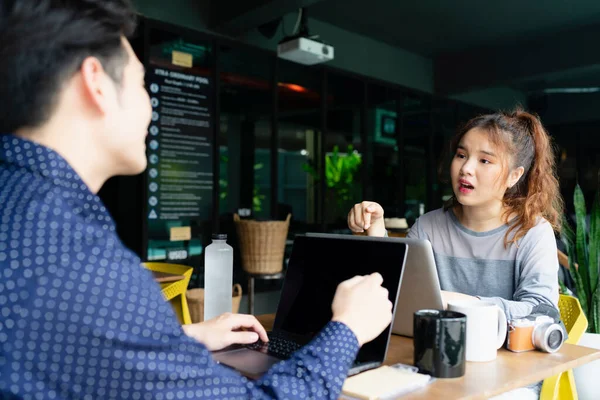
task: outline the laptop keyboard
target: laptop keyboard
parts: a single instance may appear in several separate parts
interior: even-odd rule
[[[248,348],[283,359],[290,358],[292,354],[302,347],[300,344],[285,338],[273,332],[268,333],[269,340],[268,344],[260,340],[252,344],[245,346]]]
[[[286,338],[274,332],[268,332],[269,342],[265,343],[260,340],[254,343],[244,346],[250,349],[274,356],[280,359],[289,359],[293,353],[302,348],[302,345],[296,342]],[[349,376],[380,366],[382,362],[361,362],[355,360],[349,371]]]

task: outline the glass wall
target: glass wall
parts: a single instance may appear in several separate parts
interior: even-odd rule
[[[363,141],[364,133],[364,120],[365,82],[358,78],[349,76],[334,72],[328,72],[326,80],[327,84],[326,116],[326,133],[324,137],[324,170],[323,176],[325,180],[324,211],[324,221],[327,225],[327,230],[332,231],[343,230],[347,228],[347,216],[349,209],[363,198],[363,172],[366,153]]]
[[[370,162],[368,168],[366,181],[368,182],[366,200],[372,200],[381,204],[384,209],[386,217],[404,218],[404,177],[402,173],[404,169],[403,144],[402,120],[401,116],[402,110],[401,106],[402,98],[401,92],[393,88],[377,83],[370,83],[368,87],[367,124],[367,129],[370,146]]]
[[[555,142],[557,155],[557,170],[560,183],[561,193],[564,199],[567,212],[573,219],[574,213],[573,195],[576,185],[579,184],[584,194],[588,211],[590,210],[597,192],[600,179],[600,143],[596,138],[600,123],[595,121],[585,123],[551,126],[547,127]]]
[[[272,135],[271,119],[273,108],[271,84],[272,68],[272,56],[252,49],[221,44],[219,53],[220,101],[219,130],[218,139],[220,163],[219,190],[219,210],[221,214],[231,214],[238,211],[244,216],[251,215],[256,218],[270,218],[270,196],[271,152],[270,139]]]
[[[432,103],[432,115],[431,119],[433,139],[432,147],[434,164],[435,173],[432,178],[433,182],[432,189],[432,204],[430,205],[432,209],[439,208],[454,195],[450,180],[449,169],[453,155],[450,151],[450,142],[456,132],[458,122],[457,120],[458,112],[456,103],[445,99],[434,99]]]
[[[429,97],[406,94],[403,99],[401,122],[404,145],[403,154],[405,169],[400,172],[404,175],[405,193],[405,216],[410,227],[417,217],[427,211],[428,193],[434,183],[431,179],[434,173],[431,169],[433,165],[432,155],[429,149],[432,131],[431,126],[431,105]]]
[[[271,121],[273,113],[273,102],[271,78],[273,57],[266,53],[243,47],[220,44],[217,70],[219,78],[219,124],[218,128],[219,172],[219,231],[228,235],[228,242],[234,249],[234,281],[245,285],[246,280],[242,269],[238,238],[232,215],[237,212],[242,218],[269,219],[271,210],[270,200],[271,186],[271,142],[272,132]]]
[[[320,69],[305,66],[279,59],[278,64],[277,89],[278,167],[277,217],[282,220],[288,213],[292,213],[291,233],[314,230],[320,218],[320,212],[317,201],[320,195],[318,179],[321,132],[321,84],[322,74]]]

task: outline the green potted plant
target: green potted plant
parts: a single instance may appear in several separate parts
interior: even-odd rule
[[[565,245],[569,259],[569,272],[575,284],[576,294],[579,300],[588,320],[588,330],[577,344],[600,349],[600,290],[599,286],[600,266],[600,187],[596,194],[589,216],[589,229],[587,222],[587,210],[583,193],[579,185],[577,185],[574,194],[574,203],[576,222],[576,230],[572,230],[568,223],[564,223],[562,239]],[[596,394],[600,392],[600,383],[597,378],[600,374],[600,361],[596,361],[575,369],[574,374],[580,399],[596,398]]]
[[[338,219],[343,219],[352,205],[356,202],[360,200],[361,190],[361,186],[356,178],[359,173],[362,162],[362,158],[352,145],[348,145],[345,153],[340,152],[339,147],[335,145],[331,153],[326,154],[325,159],[325,178],[327,190],[325,195],[328,208],[329,221],[332,222]],[[303,170],[312,175],[315,181],[319,181],[319,174],[315,167],[307,163],[303,165]]]
[[[597,193],[590,213],[589,230],[587,226],[587,211],[583,192],[578,184],[574,193],[574,203],[576,223],[575,232],[568,223],[564,223],[562,239],[565,245],[569,259],[569,272],[575,284],[576,294],[579,300],[588,320],[588,333],[600,333],[600,292],[598,288],[600,267],[600,205]]]

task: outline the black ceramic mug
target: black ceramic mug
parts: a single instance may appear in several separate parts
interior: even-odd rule
[[[419,372],[424,373],[440,378],[453,378],[463,376],[465,372],[466,326],[466,316],[460,312],[433,310],[426,309],[414,312],[414,365],[419,368]]]

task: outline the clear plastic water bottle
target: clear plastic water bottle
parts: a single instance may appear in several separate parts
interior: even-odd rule
[[[212,234],[212,243],[205,248],[205,277],[204,320],[208,320],[224,313],[232,311],[233,262],[233,250],[231,246],[226,243],[227,234]]]

